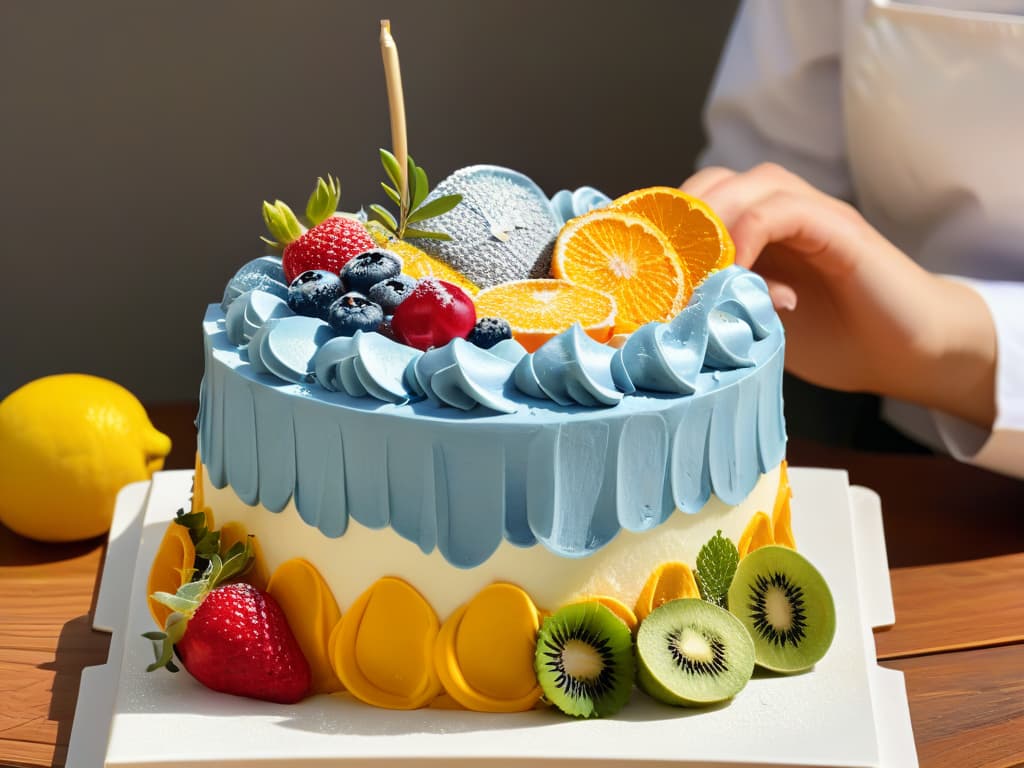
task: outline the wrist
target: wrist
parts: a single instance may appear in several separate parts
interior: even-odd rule
[[[985,429],[991,429],[996,414],[995,383],[997,350],[995,326],[987,305],[981,295],[968,284],[949,278],[933,276],[935,300],[932,304],[930,342],[921,346],[920,376],[915,376],[918,391],[910,395],[910,399],[967,421]]]

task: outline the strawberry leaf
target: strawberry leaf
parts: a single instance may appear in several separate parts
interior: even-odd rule
[[[283,201],[277,200],[274,204],[264,201],[262,211],[264,221],[268,229],[277,242],[286,245],[298,239],[303,233],[302,227],[294,213]]]
[[[425,204],[410,214],[407,219],[407,223],[414,223],[441,215],[451,210],[462,201],[462,194],[453,194],[439,197]]]
[[[164,605],[176,612],[184,614],[191,614],[198,607],[199,602],[193,598],[180,597],[176,594],[172,594],[158,591],[150,595],[155,601]],[[190,582],[189,584],[183,585],[181,590],[194,584],[201,584],[201,582]]]
[[[174,645],[180,641],[184,635],[187,628],[188,621],[187,617],[177,614],[172,614],[167,621],[166,632],[147,632],[142,635],[147,639],[152,640],[155,658],[155,662],[146,667],[146,672],[151,672],[164,667],[173,673],[179,671],[178,667],[172,662]]]
[[[220,535],[219,531],[207,531],[199,541],[195,542],[195,549],[197,558],[209,559],[211,555],[218,552]]]
[[[218,584],[226,581],[242,573],[249,568],[254,558],[254,548],[253,544],[254,536],[250,533],[244,542],[236,542],[225,555],[222,567],[216,582],[212,584],[211,589]]]
[[[326,180],[322,177],[318,178],[315,188],[307,203],[306,210],[306,216],[307,223],[310,227],[315,226],[330,217],[336,211],[340,198],[340,181],[329,174]]]
[[[284,246],[281,244],[264,236],[260,236],[260,240],[266,244],[269,249],[279,253],[282,251]]]
[[[181,599],[191,601],[198,602],[206,590],[207,585],[201,581],[192,581],[181,586],[178,590],[175,596]]]

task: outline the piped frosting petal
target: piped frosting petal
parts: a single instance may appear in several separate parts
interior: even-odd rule
[[[259,346],[260,360],[265,368],[279,378],[295,384],[312,383],[314,369],[313,360],[318,349],[335,335],[328,324],[316,318],[294,316],[276,320],[264,326],[267,330]]]
[[[221,305],[222,310],[226,311],[233,302],[243,294],[249,291],[258,290],[275,295],[283,300],[287,300],[288,282],[284,275],[281,258],[274,256],[267,255],[248,262],[239,269],[226,285]]]
[[[237,346],[243,346],[255,335],[257,331],[271,319],[293,316],[295,314],[288,306],[286,302],[276,295],[259,290],[253,290],[242,294],[235,299],[228,308],[225,319],[225,328],[230,342]]]
[[[478,405],[503,413],[514,413],[519,407],[505,396],[513,376],[515,364],[505,358],[478,347],[457,337],[443,347],[430,350],[416,363],[415,370],[416,380],[431,400],[464,410],[470,410]]]
[[[601,191],[589,186],[584,186],[572,191],[564,189],[557,192],[551,199],[551,204],[562,224],[575,217],[583,215],[593,210],[607,206],[613,201]]]

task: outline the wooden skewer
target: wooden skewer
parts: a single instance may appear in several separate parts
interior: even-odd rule
[[[408,147],[403,93],[397,45],[392,37],[389,20],[381,19],[380,45],[385,72],[390,118],[393,149],[393,153],[398,162],[400,173],[400,187],[399,192],[403,210],[409,206],[408,189]]]

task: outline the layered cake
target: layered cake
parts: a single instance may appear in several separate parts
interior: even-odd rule
[[[634,682],[662,702],[702,705],[737,695],[756,663],[785,672],[807,668],[826,651],[835,624],[828,589],[798,552],[790,529],[781,384],[785,336],[762,279],[732,263],[733,244],[706,205],[668,187],[641,190],[614,201],[589,188],[547,196],[526,176],[490,165],[461,169],[428,193],[425,176],[410,158],[406,191],[390,154],[381,153],[398,216],[377,205],[357,214],[339,213],[336,181],[319,179],[302,219],[281,202],[263,206],[273,245],[284,251],[242,265],[203,320],[205,369],[200,398],[198,454],[192,506],[170,525],[149,579],[159,666],[181,664],[209,688],[280,701],[343,691],[370,705],[403,709],[438,705],[501,712],[552,704],[573,716],[611,715],[624,705]],[[218,615],[261,615],[272,628],[239,640],[249,630]]]

